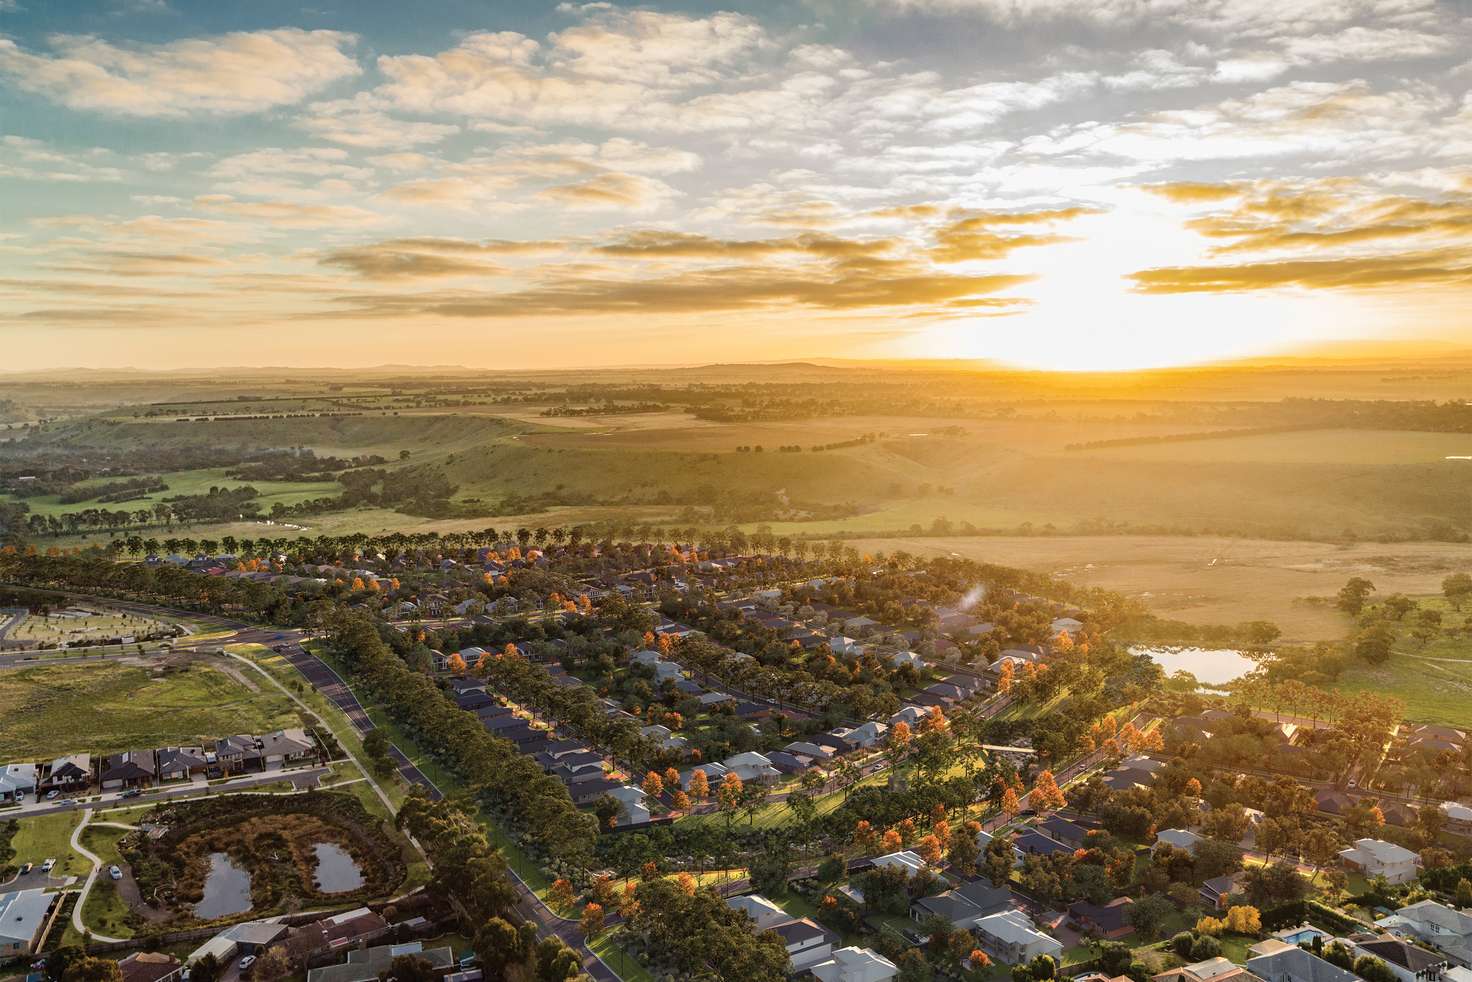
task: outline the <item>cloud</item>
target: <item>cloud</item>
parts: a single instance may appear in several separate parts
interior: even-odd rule
[[[321,139],[347,146],[370,149],[404,148],[439,142],[459,132],[461,128],[455,124],[393,118],[373,105],[360,94],[360,98],[313,103],[305,114],[296,119],[293,125]]]
[[[597,247],[600,254],[633,258],[736,259],[787,253],[834,258],[882,255],[896,248],[897,243],[891,239],[869,240],[854,240],[818,233],[808,233],[780,239],[750,240],[725,240],[694,233],[660,230],[642,230],[629,233],[621,238]]]
[[[1219,292],[1244,292],[1293,287],[1318,290],[1364,289],[1421,286],[1472,286],[1472,257],[1465,252],[1448,251],[1319,260],[1291,260],[1223,266],[1166,267],[1140,271],[1129,275],[1138,292],[1156,294]]]
[[[436,55],[388,55],[378,58],[378,68],[387,80],[378,94],[400,109],[423,113],[446,113],[511,122],[607,124],[620,119],[656,121],[659,114],[649,112],[653,99],[713,84],[736,74],[751,52],[769,43],[759,23],[740,14],[720,13],[701,18],[643,10],[628,11],[602,7],[588,10],[588,20],[548,37],[546,44],[514,32],[483,32],[467,35],[456,47]]]
[[[366,279],[381,280],[414,279],[468,275],[487,275],[502,271],[498,266],[434,252],[413,251],[379,245],[335,250],[324,255],[319,261],[322,265],[346,270]]]
[[[125,177],[124,170],[109,163],[95,163],[88,159],[111,159],[110,153],[103,151],[80,152],[60,150],[43,141],[14,135],[0,136],[0,177],[24,180],[72,183],[108,183],[122,181]]]
[[[359,74],[360,67],[346,50],[356,42],[354,35],[333,31],[286,28],[268,31],[235,33],[154,44],[119,45],[90,35],[54,35],[48,39],[51,53],[41,54],[25,51],[9,39],[0,38],[0,71],[16,88],[46,97],[69,108],[128,116],[179,117],[195,114],[238,115],[294,104],[332,83]]]
[[[1300,33],[1375,20],[1399,24],[1423,24],[1435,19],[1436,0],[869,0],[875,6],[898,10],[953,14],[974,13],[1008,26],[1073,21],[1120,29],[1161,23],[1246,36],[1274,35],[1291,32]]]
[[[579,183],[549,187],[537,193],[536,198],[541,201],[559,204],[575,210],[617,210],[648,211],[655,210],[680,193],[661,180],[644,176],[618,173],[605,173]]]
[[[228,215],[280,228],[304,229],[370,225],[381,222],[383,217],[373,212],[352,206],[283,201],[247,201],[223,194],[209,194],[195,197],[193,203],[200,210]]]
[[[1000,233],[995,230],[997,226],[1044,225],[1100,213],[1097,209],[1071,207],[1067,208],[1015,213],[983,213],[943,225],[934,232],[935,244],[930,256],[936,261],[946,263],[1004,258],[1018,248],[1042,246],[1071,241],[1070,237],[1054,233]]]

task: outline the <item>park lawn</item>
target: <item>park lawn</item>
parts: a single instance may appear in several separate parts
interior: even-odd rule
[[[622,931],[621,926],[605,930],[588,942],[588,947],[616,972],[624,982],[655,982],[655,976],[633,955],[626,952],[618,943],[618,938]]]
[[[82,844],[100,859],[102,869],[89,892],[82,910],[83,923],[96,933],[113,937],[131,937],[133,932],[126,922],[130,910],[116,889],[116,883],[106,874],[107,866],[122,863],[118,843],[130,830],[104,826],[88,825],[81,834]]]
[[[254,692],[222,672],[198,663],[160,676],[147,668],[110,661],[97,664],[73,664],[29,667],[0,674],[0,717],[7,721],[0,731],[0,759],[47,759],[73,752],[103,753],[202,741],[237,732],[264,732],[294,724],[298,719],[288,699],[264,687]]]
[[[17,866],[30,862],[39,864],[49,857],[57,861],[51,875],[58,877],[85,875],[90,868],[89,864],[70,847],[70,837],[80,820],[80,811],[72,811],[18,819],[18,830],[10,843],[15,851],[14,861]]]

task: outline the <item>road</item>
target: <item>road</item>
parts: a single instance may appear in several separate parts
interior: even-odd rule
[[[246,791],[255,786],[289,780],[299,788],[315,786],[328,771],[322,767],[270,771],[248,775],[211,785],[201,780],[147,791],[131,798],[123,798],[124,791],[105,792],[99,797],[88,794],[87,811],[154,803],[174,798]],[[59,798],[51,801],[43,799],[33,801],[7,813],[8,817],[21,818],[34,817],[62,812],[73,812],[80,806],[77,799]]]

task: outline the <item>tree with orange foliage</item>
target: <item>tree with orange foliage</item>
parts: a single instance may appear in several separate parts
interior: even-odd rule
[[[662,633],[658,636],[659,648],[662,656],[667,658],[672,654],[674,642],[673,636],[666,633]]]
[[[922,837],[918,844],[919,855],[928,863],[932,865],[938,865],[943,858],[943,854],[940,840],[933,834]]]
[[[888,742],[891,748],[901,751],[909,745],[911,738],[911,728],[904,720],[895,723],[889,734]]]
[[[978,948],[974,948],[970,953],[969,958],[972,970],[983,970],[987,968],[991,965],[991,960],[987,954],[982,950]]]
[[[1020,799],[1013,788],[1007,787],[1003,793],[1001,801],[1001,809],[1004,814],[1010,818],[1018,814],[1021,809]]]
[[[357,592],[363,591],[365,588],[363,578],[355,576],[352,581],[351,588],[352,591]]]
[[[694,801],[703,801],[709,794],[708,778],[704,770],[695,770],[690,777],[688,792]]]
[[[450,655],[447,660],[446,664],[450,671],[458,673],[463,672],[467,669],[467,664],[463,656],[458,652]]]
[[[672,807],[677,811],[689,811],[691,807],[691,802],[689,797],[684,791],[675,791],[672,796]]]
[[[662,776],[665,787],[671,789],[675,789],[679,787],[680,781],[678,770],[672,766],[666,769]]]
[[[508,658],[519,657],[519,651],[515,644],[508,641],[504,646],[502,652],[502,656]]]
[[[484,670],[492,656],[489,651],[482,651],[480,655],[477,658],[475,666],[476,670]]]
[[[896,826],[901,836],[903,842],[907,844],[913,840],[916,832],[916,828],[913,819],[906,817]]]
[[[571,883],[565,878],[557,878],[549,888],[548,899],[554,908],[566,909],[571,906],[575,898],[575,893]]]
[[[931,706],[921,724],[922,733],[946,732],[950,726],[940,706]]]
[[[1056,810],[1062,808],[1066,805],[1066,799],[1062,791],[1058,786],[1051,770],[1045,770],[1040,772],[1029,798],[1030,803],[1039,810]]]
[[[860,819],[856,824],[854,832],[854,844],[862,852],[867,854],[875,852],[878,848],[879,840],[877,833],[869,821]]]
[[[1003,663],[1002,667],[999,672],[997,684],[997,691],[1002,694],[1009,694],[1014,684],[1014,663],[1010,660]]]
[[[678,887],[685,896],[690,897],[694,896],[696,891],[697,883],[694,877],[688,872],[680,872],[676,878]]]
[[[931,834],[936,837],[942,848],[948,846],[951,836],[951,832],[948,821],[941,819],[934,822]]]
[[[590,902],[584,908],[579,923],[580,928],[584,935],[590,938],[594,937],[602,930],[604,923],[604,909],[600,903]]]
[[[660,774],[651,770],[646,775],[642,787],[646,795],[657,798],[663,793],[664,787],[664,783]]]
[[[736,811],[741,807],[744,787],[741,778],[733,771],[728,771],[723,778],[717,793],[717,805],[726,815],[728,829]]]
[[[1066,631],[1060,631],[1053,641],[1053,647],[1055,651],[1062,653],[1071,652],[1074,648],[1074,642],[1072,636]]]
[[[885,852],[893,852],[899,850],[903,845],[903,841],[899,832],[893,828],[889,828],[883,833],[882,840],[882,847]]]
[[[1199,797],[1203,790],[1202,785],[1199,779],[1192,777],[1185,783],[1185,793],[1190,796],[1195,797]]]

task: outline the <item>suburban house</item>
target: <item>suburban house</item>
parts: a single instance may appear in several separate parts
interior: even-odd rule
[[[1009,910],[978,919],[973,925],[973,929],[985,950],[997,961],[1011,965],[1023,963],[1045,953],[1061,963],[1064,946],[1059,940],[1038,930],[1027,914],[1019,910]]]
[[[34,795],[36,788],[36,768],[35,764],[11,763],[0,768],[0,801],[14,801],[18,796],[27,794]]]
[[[124,982],[176,982],[181,979],[184,969],[183,963],[171,955],[159,952],[135,952],[118,962],[118,968]]]
[[[55,895],[48,894],[42,889],[38,888],[0,893],[0,957],[30,954],[33,950]]]
[[[770,929],[782,939],[787,950],[789,959],[789,968],[792,973],[799,973],[832,958],[832,946],[838,935],[808,918],[800,918],[777,925]]]
[[[1229,905],[1229,898],[1234,892],[1238,892],[1241,877],[1240,873],[1232,873],[1212,878],[1205,881],[1199,889],[1198,893],[1207,909],[1225,910]]]
[[[99,782],[102,790],[111,790],[151,783],[157,780],[157,770],[153,751],[132,751],[106,756],[100,765]]]
[[[1472,968],[1472,915],[1432,900],[1425,900],[1398,909],[1394,915],[1377,921],[1377,925],[1398,935],[1415,938],[1445,953],[1453,963]]]
[[[608,796],[617,801],[622,808],[616,824],[623,825],[639,824],[650,821],[651,811],[644,803],[647,796],[641,788],[630,785],[623,785],[608,792]]]
[[[1363,838],[1356,841],[1354,846],[1340,851],[1339,855],[1345,866],[1361,872],[1367,877],[1382,876],[1391,884],[1401,884],[1410,882],[1416,878],[1420,861],[1417,854],[1403,847],[1379,839]]]
[[[903,850],[873,858],[870,862],[870,867],[878,869],[896,867],[904,869],[907,875],[913,875],[928,869],[928,864],[915,852],[908,850]]]
[[[410,955],[428,962],[437,973],[445,973],[454,968],[455,960],[453,949],[447,946],[425,949],[419,941],[395,945],[384,945],[348,951],[345,963],[310,969],[307,973],[307,982],[373,982],[389,971],[395,957]]]
[[[889,657],[892,665],[897,666],[908,665],[919,671],[925,668],[926,664],[923,658],[915,652],[907,650],[892,653]]]
[[[1185,851],[1194,855],[1197,845],[1204,840],[1202,836],[1192,831],[1184,829],[1167,829],[1159,832],[1152,847],[1152,854],[1165,844]]]
[[[942,917],[955,928],[968,927],[980,918],[1003,911],[1011,906],[1012,897],[1009,888],[994,886],[989,879],[978,877],[942,894],[918,898],[912,902],[910,909],[912,919],[920,923],[931,917]]]
[[[1053,620],[1050,626],[1050,634],[1055,637],[1062,632],[1072,636],[1081,631],[1084,625],[1081,621],[1071,617],[1061,617]]]
[[[47,789],[58,789],[63,791],[85,787],[90,784],[92,777],[92,763],[90,754],[83,753],[64,756],[56,759],[45,770],[41,785]]]
[[[218,765],[225,774],[236,773],[247,770],[260,770],[261,756],[255,736],[241,734],[215,740],[215,753]]]
[[[1356,955],[1369,955],[1380,959],[1401,982],[1430,982],[1439,978],[1448,963],[1445,957],[1399,939],[1368,936],[1353,936],[1346,939]]]
[[[1134,931],[1127,915],[1134,901],[1129,897],[1121,896],[1103,905],[1095,905],[1082,900],[1068,906],[1068,917],[1085,932],[1098,937],[1112,939],[1121,937]]]
[[[681,773],[681,790],[689,791],[691,778],[696,771],[700,771],[705,774],[708,786],[713,793],[726,773],[726,768],[718,763],[711,762],[698,765]]]
[[[1446,820],[1446,830],[1456,834],[1465,835],[1472,834],[1472,806],[1452,801],[1442,802],[1439,807]]]
[[[830,760],[835,754],[834,748],[819,745],[811,742],[801,741],[795,741],[782,748],[783,752],[813,760],[824,761]]]
[[[1148,788],[1152,786],[1159,771],[1165,767],[1165,763],[1145,756],[1135,756],[1125,760],[1117,767],[1107,773],[1103,779],[1104,784],[1112,790],[1123,791],[1137,787]]]
[[[722,762],[728,773],[734,773],[745,783],[769,781],[782,776],[767,757],[754,751],[749,751],[734,755]]]
[[[767,930],[792,919],[787,912],[767,898],[758,894],[749,894],[728,898],[725,903],[733,909],[745,912],[755,925],[758,931]]]
[[[851,946],[836,950],[829,959],[813,965],[810,971],[819,982],[887,982],[899,974],[898,967],[894,963],[870,949]]]
[[[205,774],[209,765],[202,747],[166,747],[159,749],[156,753],[158,777],[160,781],[188,780],[197,774]]]
[[[872,721],[853,728],[837,731],[852,748],[868,748],[876,745],[883,739],[889,728],[886,724]]]
[[[265,768],[269,770],[276,769],[304,759],[314,754],[316,748],[314,743],[302,728],[288,728],[265,734],[259,738],[260,752]]]
[[[1250,982],[1257,977],[1241,966],[1237,965],[1226,958],[1221,956],[1167,970],[1151,977],[1151,982]]]
[[[1246,965],[1250,972],[1266,982],[1357,982],[1358,977],[1352,972],[1334,965],[1310,951],[1277,939],[1269,939],[1252,947],[1251,952],[1259,952],[1248,959]]]

